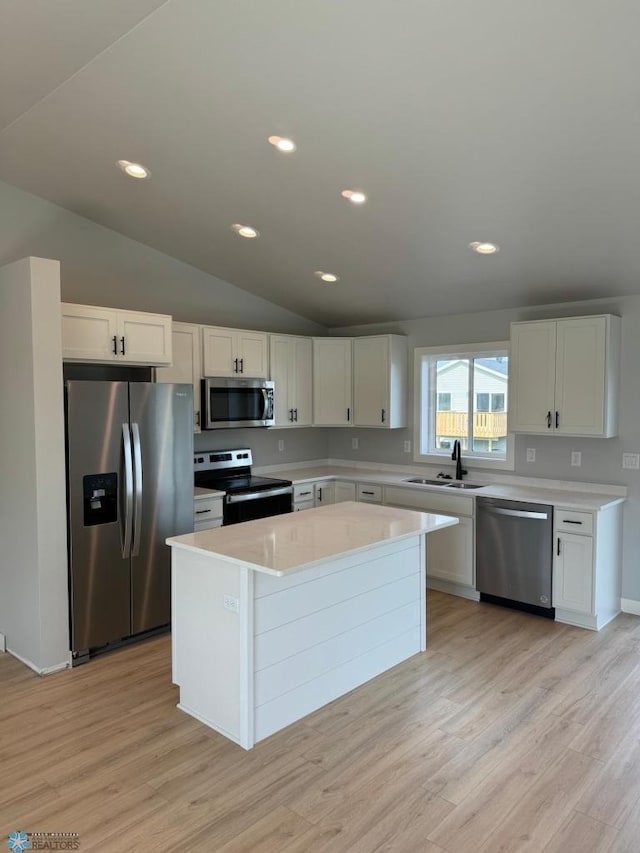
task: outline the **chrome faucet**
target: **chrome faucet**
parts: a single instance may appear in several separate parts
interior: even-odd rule
[[[455,480],[462,480],[463,475],[467,474],[467,470],[462,468],[461,457],[461,445],[459,439],[454,441],[452,456],[451,455],[452,460],[456,461],[456,467]]]

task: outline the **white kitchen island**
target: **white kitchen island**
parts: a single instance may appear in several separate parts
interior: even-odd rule
[[[172,548],[172,634],[173,680],[181,688],[178,707],[248,750],[261,740],[426,648],[425,536],[459,522],[456,518],[394,508],[347,502],[176,537],[166,540]]]

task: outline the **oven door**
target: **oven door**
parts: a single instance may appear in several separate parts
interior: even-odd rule
[[[223,524],[227,525],[292,512],[292,487],[283,487],[256,492],[226,495],[223,510]]]
[[[202,380],[203,408],[205,415],[205,429],[211,429],[255,426],[264,427],[274,425],[274,390],[273,383],[265,380],[206,379]]]

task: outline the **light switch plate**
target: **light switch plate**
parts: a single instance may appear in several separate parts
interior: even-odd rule
[[[573,451],[571,454],[571,466],[576,467],[581,467],[581,452],[577,451]]]
[[[526,461],[529,463],[535,462],[536,458],[536,449],[534,448],[527,448],[526,451]]]
[[[352,448],[353,450],[357,450],[359,447],[359,439],[354,437],[353,439],[352,437]]]
[[[284,445],[284,440],[280,439],[279,441],[278,439],[278,451],[280,451],[280,452],[284,451],[285,443]]]
[[[636,470],[640,469],[640,454],[636,453],[623,453],[622,464],[623,469],[631,469]]]
[[[404,443],[404,452],[406,453],[410,453],[411,451],[411,441],[409,440],[405,440]]]

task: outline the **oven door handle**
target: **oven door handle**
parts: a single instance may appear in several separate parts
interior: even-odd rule
[[[225,503],[232,504],[253,500],[278,496],[287,494],[292,495],[292,487],[281,487],[279,488],[239,494],[237,495],[232,494],[225,496]]]

